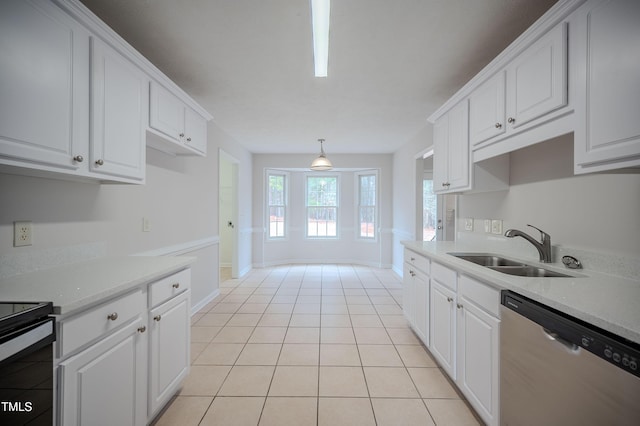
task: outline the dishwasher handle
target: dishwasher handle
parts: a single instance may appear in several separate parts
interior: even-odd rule
[[[568,340],[563,338],[557,333],[550,330],[546,328],[542,327],[542,330],[544,334],[549,340],[554,341],[558,343],[564,347],[571,353],[578,354],[580,351],[580,346]]]

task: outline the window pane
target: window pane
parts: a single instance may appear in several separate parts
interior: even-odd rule
[[[437,197],[433,191],[433,180],[429,179],[423,179],[423,241],[431,241],[435,239],[436,235],[437,205]]]
[[[278,176],[271,175],[269,178],[269,205],[284,205],[284,176]]]
[[[269,210],[270,214],[269,221],[269,237],[284,237],[285,210],[284,207],[270,207]]]
[[[375,236],[374,230],[375,226],[375,207],[360,207],[360,216],[359,220],[360,224],[360,237],[365,238],[374,238]]]
[[[375,238],[376,202],[376,175],[361,175],[359,178],[359,207],[358,217],[359,225],[359,238]]]
[[[307,179],[307,237],[337,237],[337,216],[338,194],[337,190],[338,178],[325,176],[313,177],[309,176]]]
[[[337,209],[334,207],[308,207],[307,230],[307,235],[311,237],[337,237]]]
[[[268,175],[267,201],[268,205],[268,219],[269,227],[268,236],[271,238],[281,238],[285,237],[286,211],[286,175]]]

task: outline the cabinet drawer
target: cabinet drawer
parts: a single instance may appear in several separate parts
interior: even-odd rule
[[[421,271],[427,274],[430,274],[430,260],[426,257],[410,250],[406,249],[404,251],[404,259],[408,264]]]
[[[459,287],[459,294],[469,300],[495,317],[499,317],[499,310],[500,294],[498,290],[471,278],[462,275],[460,278]]]
[[[457,273],[453,270],[446,267],[435,262],[431,266],[431,277],[436,280],[441,284],[457,292]]]
[[[90,342],[98,339],[138,316],[141,316],[146,307],[141,289],[115,299],[110,300],[96,307],[92,308],[69,319],[62,319],[60,326],[61,335],[59,340],[60,348],[60,357],[64,357],[73,351]]]
[[[154,307],[166,300],[167,300],[189,289],[190,287],[190,269],[186,269],[182,271],[159,280],[149,285],[149,306]]]

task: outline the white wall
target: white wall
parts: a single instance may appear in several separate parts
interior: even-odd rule
[[[0,263],[4,268],[18,257],[47,261],[46,257],[57,256],[71,252],[73,247],[105,247],[96,251],[96,255],[126,255],[152,251],[170,251],[173,246],[189,246],[203,240],[209,241],[206,246],[186,254],[198,258],[193,268],[192,304],[196,304],[214,294],[218,288],[218,247],[215,242],[218,236],[218,146],[231,146],[244,162],[250,176],[250,154],[236,147],[236,143],[213,123],[209,123],[208,157],[173,157],[151,149],[147,150],[146,185],[132,185],[85,183],[4,174],[0,174]],[[28,220],[33,222],[33,246],[13,248],[13,221]],[[151,227],[151,232],[142,232],[142,217],[148,217]],[[33,270],[41,265],[31,264]]]
[[[404,240],[414,240],[422,236],[416,236],[417,217],[416,192],[416,157],[425,150],[432,146],[432,126],[427,124],[420,132],[393,154],[393,216],[392,267],[398,274],[402,274],[403,252],[403,246],[399,243]]]
[[[507,191],[459,196],[459,217],[503,219],[503,229],[516,228],[526,231],[528,223],[535,225],[549,233],[552,238],[552,244],[599,252],[616,253],[626,256],[640,256],[640,169],[573,176],[573,135],[568,135],[510,153],[510,187]],[[536,255],[535,248],[531,252]]]
[[[254,232],[253,257],[254,265],[261,266],[288,263],[353,263],[385,267],[391,267],[391,213],[392,196],[391,191],[392,155],[329,155],[335,170],[326,173],[339,175],[340,184],[338,217],[339,239],[305,239],[305,178],[309,165],[313,159],[314,155],[286,155],[254,154],[253,159],[254,163],[253,196],[254,200],[253,213]],[[288,237],[281,241],[268,240],[265,234],[267,227],[265,208],[265,169],[289,169],[289,193],[288,214],[289,220]],[[375,242],[358,239],[356,235],[356,178],[353,170],[339,170],[342,169],[378,169],[378,189],[379,193],[378,222],[379,233]]]

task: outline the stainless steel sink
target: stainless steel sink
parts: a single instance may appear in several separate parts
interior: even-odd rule
[[[510,260],[497,255],[492,254],[478,253],[449,253],[449,254],[464,260],[477,264],[481,266],[489,267],[512,266],[523,266],[524,264],[520,262]]]
[[[530,277],[572,277],[569,275],[565,274],[539,267],[528,265],[522,265],[520,266],[489,266],[489,268],[503,273],[517,276]]]
[[[487,253],[447,253],[453,256],[499,272],[511,275],[526,277],[572,277],[572,276],[540,267],[526,264],[518,261],[511,260],[495,254]]]

